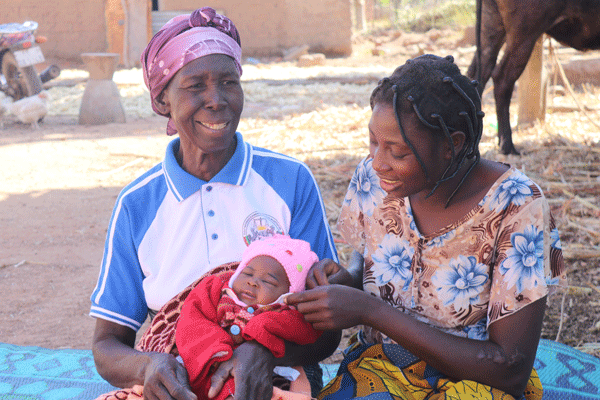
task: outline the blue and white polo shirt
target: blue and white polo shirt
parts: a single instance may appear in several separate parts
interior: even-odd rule
[[[138,331],[147,316],[148,309],[157,310],[196,279],[216,266],[233,261],[239,261],[246,246],[261,237],[281,233],[308,241],[319,259],[330,258],[337,262],[337,255],[318,186],[309,168],[303,163],[293,158],[244,143],[241,133],[236,133],[237,145],[234,155],[219,173],[208,182],[198,179],[181,168],[175,159],[180,143],[178,137],[168,145],[165,160],[148,171],[124,188],[118,197],[109,225],[102,264],[97,285],[91,296],[91,316],[112,321]]]

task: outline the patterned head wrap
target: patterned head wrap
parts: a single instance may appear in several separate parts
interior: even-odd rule
[[[241,42],[237,29],[231,20],[209,7],[203,7],[191,13],[177,16],[168,21],[152,38],[141,56],[144,81],[149,90],[153,101],[163,91],[172,78],[184,65],[198,58],[212,54],[224,54],[233,58],[237,69],[240,75],[242,74],[241,61]],[[176,132],[173,122],[169,119],[167,134],[172,135]],[[158,115],[170,116],[161,113],[152,102],[153,109]]]

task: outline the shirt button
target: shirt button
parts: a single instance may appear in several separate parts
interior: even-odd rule
[[[251,314],[254,312],[254,308],[252,307],[248,307],[247,311]]]
[[[212,185],[211,187],[210,185],[206,187],[206,191],[210,192],[212,189]]]
[[[208,212],[208,216],[211,217],[213,217],[215,213],[214,212],[213,210],[209,210]]]
[[[230,329],[231,334],[235,335],[239,335],[241,331],[239,326],[237,325],[232,325]]]
[[[211,237],[214,241],[215,240],[218,239],[218,235],[219,234],[213,233]]]

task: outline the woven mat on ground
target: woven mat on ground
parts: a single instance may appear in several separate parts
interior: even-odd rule
[[[25,347],[0,343],[0,400],[82,400],[91,399],[114,388],[103,380],[96,372],[91,351],[66,349],[54,350],[37,347]],[[559,343],[546,340],[542,340],[539,346],[535,365],[545,389],[544,400],[600,400],[600,359],[591,356]],[[325,381],[330,380],[336,374],[338,365],[323,364]]]

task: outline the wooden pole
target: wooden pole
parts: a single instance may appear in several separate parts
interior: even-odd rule
[[[149,31],[151,33],[151,25],[148,24],[151,19],[150,12],[151,14],[150,2],[146,0],[121,0],[125,16],[124,42],[123,59],[123,63],[126,68],[138,67],[141,66],[140,57],[148,42]]]
[[[119,62],[120,66],[124,64],[124,38],[125,14],[122,5],[121,0],[107,0],[105,4],[106,9],[105,14],[107,30],[107,53],[116,53],[120,55]]]

